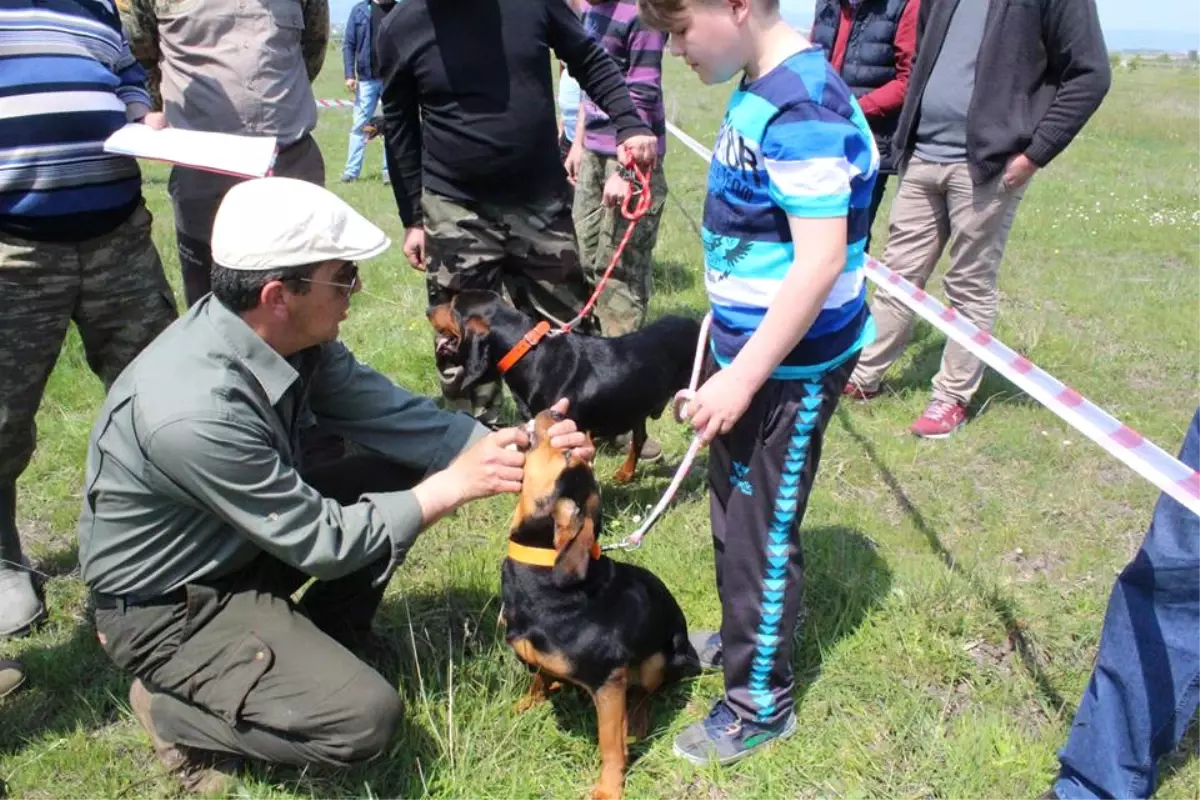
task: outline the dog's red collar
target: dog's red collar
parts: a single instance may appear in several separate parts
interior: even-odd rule
[[[525,354],[539,343],[550,332],[550,324],[545,321],[541,321],[532,329],[525,334],[522,338],[498,363],[498,369],[503,374],[513,367]]]
[[[552,548],[541,548],[522,545],[509,539],[508,545],[507,558],[528,565],[546,567],[554,567],[558,552]],[[601,556],[601,550],[598,542],[592,546],[591,555],[593,560],[598,560]]]

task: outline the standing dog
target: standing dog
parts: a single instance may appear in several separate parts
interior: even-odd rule
[[[647,418],[658,418],[677,391],[687,386],[701,325],[696,320],[675,316],[666,316],[626,336],[608,338],[575,334],[540,338],[502,370],[500,364],[530,340],[538,324],[491,291],[464,290],[447,303],[430,308],[426,314],[436,333],[436,356],[439,369],[458,365],[461,377],[454,390],[460,394],[478,384],[503,377],[526,419],[563,397],[569,398],[572,415],[580,429],[599,439],[634,433],[627,459],[614,478],[619,482],[632,480],[646,435]]]
[[[631,726],[636,735],[645,735],[645,696],[694,668],[694,657],[688,643],[686,619],[673,596],[660,580],[644,568],[602,557],[598,544],[601,522],[599,489],[589,463],[551,447],[548,431],[555,414],[545,410],[535,418],[531,447],[526,456],[523,485],[511,526],[508,554],[502,568],[502,594],[506,641],[533,673],[532,682],[518,709],[524,710],[544,701],[548,681],[567,681],[588,690],[596,706],[602,766],[600,779],[591,792],[592,798],[620,798],[623,793],[627,737]]]

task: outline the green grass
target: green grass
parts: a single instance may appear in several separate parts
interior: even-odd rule
[[[719,677],[702,677],[665,693],[655,706],[651,736],[633,746],[627,791],[633,797],[1033,797],[1048,787],[1078,699],[1089,675],[1112,579],[1140,543],[1158,492],[997,376],[990,374],[977,398],[975,422],[945,443],[918,442],[906,429],[924,405],[943,339],[923,324],[905,358],[891,373],[888,396],[868,406],[844,406],[832,424],[817,486],[803,527],[807,561],[804,632],[797,654],[799,734],[732,769],[695,769],[671,756],[672,735],[705,712],[722,688]],[[1107,102],[1072,147],[1034,182],[1019,213],[1002,269],[998,336],[1162,446],[1175,453],[1198,400],[1198,78],[1194,70],[1119,71]],[[405,653],[397,681],[408,715],[389,755],[373,764],[341,773],[255,768],[238,790],[249,797],[411,796],[454,797],[583,796],[599,771],[593,710],[573,692],[521,717],[512,711],[527,679],[497,630],[499,568],[511,500],[477,502],[426,533],[391,585],[378,621]],[[13,797],[163,797],[181,793],[159,767],[125,703],[128,680],[106,660],[85,620],[74,538],[86,438],[102,393],[72,331],[39,412],[39,450],[20,483],[20,521],[33,558],[49,579],[50,622],[34,636],[0,645],[0,655],[21,657],[30,669],[30,686],[0,705],[0,773]],[[363,182],[339,185],[350,113],[323,110],[318,133],[332,187],[390,233],[398,246],[363,267],[368,294],[359,295],[343,336],[360,357],[412,390],[436,392],[421,277],[407,266],[398,247],[401,231],[389,190],[378,181],[379,144],[370,148]],[[694,628],[718,624],[703,485],[697,468],[671,512],[631,559],[656,571],[677,596]],[[660,236],[653,312],[704,308],[697,223],[704,198],[705,163],[673,143],[666,167],[672,194]],[[669,456],[632,488],[604,487],[614,537],[656,500],[687,445],[684,431],[665,418],[653,425]],[[671,118],[702,142],[712,143],[729,87],[704,88],[673,60],[666,73]],[[155,239],[176,289],[180,285],[164,168],[147,166],[145,193],[155,214]],[[1200,776],[1194,738],[1166,767],[1160,798],[1196,798]],[[345,97],[332,51],[318,85],[317,97]],[[609,476],[618,458],[605,454],[598,469]],[[886,237],[886,215],[881,215],[876,241]]]

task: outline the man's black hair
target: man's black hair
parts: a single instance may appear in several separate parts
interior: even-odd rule
[[[251,310],[259,305],[262,288],[271,281],[283,281],[294,294],[306,294],[312,286],[303,280],[312,276],[322,262],[311,264],[265,271],[237,270],[214,264],[211,273],[211,289],[214,297],[235,313],[240,313]]]

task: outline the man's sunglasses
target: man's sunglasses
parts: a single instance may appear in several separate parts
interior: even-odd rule
[[[333,276],[338,280],[332,281],[327,281],[301,277],[300,281],[316,285],[325,285],[341,289],[347,296],[351,294],[362,285],[359,276],[359,269],[356,263],[348,262]]]

